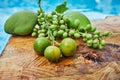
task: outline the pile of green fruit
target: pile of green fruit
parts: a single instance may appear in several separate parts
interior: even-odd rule
[[[100,33],[100,31],[95,28],[97,27],[93,27],[90,22],[90,21],[86,16],[79,12],[75,11],[71,11],[64,13],[62,13],[68,9],[66,6],[66,1],[64,1],[64,3],[60,5],[57,6],[55,10],[48,13],[46,13],[42,10],[40,6],[39,5],[40,9],[39,8],[37,12],[38,16],[38,26],[34,28],[33,27],[33,31],[31,35],[35,37],[39,37],[34,41],[34,49],[40,56],[41,54],[44,55],[48,60],[53,61],[58,61],[61,55],[65,56],[66,57],[73,56],[76,49],[76,42],[72,39],[77,39],[82,38],[84,42],[86,42],[88,47],[98,48],[99,49],[103,49],[105,45],[105,40],[102,38],[109,35],[110,33],[108,32]],[[61,43],[59,43],[55,40],[58,39],[63,39]],[[52,41],[52,47],[51,44],[49,41],[49,40]],[[61,8],[62,6],[62,10]]]
[[[41,37],[37,38],[34,42],[33,46],[35,51],[39,54],[37,55],[44,55],[49,61],[53,62],[57,62],[60,58],[62,56],[68,57],[73,56],[75,51],[76,51],[76,46],[77,48],[76,42],[71,38],[66,38],[61,41],[61,43],[60,43],[56,46],[51,43],[50,40],[49,40],[45,37]]]
[[[34,13],[30,11],[24,11],[18,12],[12,15],[6,22],[4,28],[5,32],[15,35],[27,35],[31,34],[31,36],[36,37],[37,37],[34,42],[33,46],[35,51],[40,55],[44,55],[48,60],[53,61],[57,61],[60,59],[61,55],[66,56],[66,57],[73,56],[76,49],[76,42],[73,40],[76,39],[82,38],[85,43],[86,41],[86,45],[89,47],[90,47],[98,49],[103,49],[105,45],[105,40],[103,39],[104,37],[109,35],[111,33],[109,32],[100,33],[100,31],[95,28],[97,27],[92,26],[89,19],[84,15],[81,13],[77,11],[74,11],[64,12],[69,9],[66,6],[66,0],[64,0],[64,2],[56,7],[56,9],[48,13],[45,13],[43,9],[41,8],[40,4],[41,0],[38,0],[38,4],[39,8],[37,11],[37,14]],[[56,39],[64,39],[60,42],[62,43],[58,43]],[[35,26],[36,24],[37,26],[37,27]]]

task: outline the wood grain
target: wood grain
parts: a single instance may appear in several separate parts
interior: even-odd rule
[[[33,41],[36,39],[29,36],[22,37],[20,36],[12,36],[9,41],[2,54],[0,57],[0,80],[120,80],[120,61],[102,62],[100,62],[98,63],[87,60],[87,64],[84,60],[85,60],[81,54],[80,53],[76,54],[75,55],[74,57],[66,58],[61,58],[59,62],[57,63],[50,63],[47,59],[42,56],[38,56],[34,50],[33,47]],[[120,33],[120,16],[115,16],[117,17],[108,17],[104,20],[91,21],[92,23],[92,25],[96,26],[101,32],[108,31],[112,31],[118,33],[116,34],[114,34],[104,39],[108,42],[106,43],[111,43],[120,45],[120,34],[117,34]],[[77,40],[75,41],[79,44],[85,44],[79,40]]]

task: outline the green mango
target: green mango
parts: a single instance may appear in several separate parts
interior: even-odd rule
[[[68,21],[68,26],[71,28],[77,28],[79,26],[86,27],[88,25],[86,24],[91,24],[89,19],[83,14],[77,11],[68,11],[70,12],[67,12],[63,15],[65,16],[63,17],[68,19],[67,23]],[[78,22],[79,20],[79,24],[78,26]],[[77,19],[77,24],[76,22]],[[77,25],[77,26],[76,27],[76,25]]]
[[[26,10],[27,11],[20,11],[15,13],[8,18],[5,23],[4,27],[4,31],[9,34],[18,35],[29,35],[32,31],[34,27],[37,23],[37,14],[34,13],[34,12]]]

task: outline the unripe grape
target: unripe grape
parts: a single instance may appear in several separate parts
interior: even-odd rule
[[[38,36],[37,35],[37,33],[36,32],[32,32],[31,36],[34,37]]]
[[[93,42],[93,40],[91,39],[87,41],[87,46],[90,47],[92,46]]]
[[[45,37],[45,33],[41,33],[37,36],[40,37]]]
[[[99,40],[98,39],[94,39],[93,42],[94,44],[98,44],[99,42]]]
[[[52,22],[54,25],[58,25],[58,22],[56,21],[52,21]]]
[[[56,11],[52,11],[52,13],[50,14],[55,15],[56,13]]]
[[[39,17],[43,17],[45,15],[42,13],[40,13]]]
[[[94,42],[93,44],[93,48],[98,48],[99,46],[96,42],[96,45]]]
[[[92,34],[87,34],[86,37],[87,39],[91,39],[92,38]]]
[[[43,11],[40,9],[38,9],[37,12],[39,14]]]
[[[91,24],[89,24],[86,26],[86,30],[90,31],[92,27],[91,28]]]
[[[39,31],[35,28],[32,30],[35,32]]]
[[[103,45],[99,44],[99,47],[97,48],[102,49],[105,47]]]
[[[100,35],[100,31],[96,30],[94,33],[94,34],[99,35]]]
[[[63,20],[66,22],[70,22],[69,21],[68,17],[63,16]]]
[[[63,38],[66,38],[68,35],[68,33],[66,32],[63,33]]]
[[[109,36],[110,32],[107,31],[102,34],[104,36]]]
[[[41,19],[41,16],[39,14],[38,19]]]
[[[72,35],[70,36],[74,35],[75,31],[76,30],[70,30],[69,33],[69,35]]]
[[[101,40],[100,43],[102,46],[105,46],[106,43],[105,40]]]
[[[58,32],[58,36],[60,36],[65,32],[63,30],[59,30]]]
[[[49,12],[47,15],[47,18],[51,19],[53,17]]]
[[[78,30],[81,32],[84,32],[85,30],[83,26],[78,26]]]
[[[51,29],[56,29],[57,27],[57,25],[52,25],[48,27]]]
[[[61,29],[63,30],[67,28],[66,27],[65,25],[61,25],[60,28]]]
[[[100,37],[96,34],[94,35],[93,36],[94,40],[95,38],[99,38]]]
[[[64,24],[64,20],[60,20],[59,24],[60,22],[60,24]]]
[[[42,22],[42,20],[38,18],[38,22]]]
[[[82,35],[83,38],[86,38],[87,36],[86,32],[85,34],[84,32]]]
[[[57,32],[59,31],[53,31],[53,36],[56,37],[57,36]]]
[[[87,38],[83,38],[83,41],[86,42],[87,40]]]
[[[74,22],[75,27],[77,28],[79,26],[80,22],[79,18],[78,20],[77,18]]]
[[[79,33],[75,33],[74,36],[76,38],[80,38],[80,34]]]
[[[96,27],[91,27],[91,30],[89,31],[93,32],[96,31]]]
[[[46,19],[42,18],[40,19],[43,21]]]

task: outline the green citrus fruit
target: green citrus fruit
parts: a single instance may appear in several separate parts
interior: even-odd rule
[[[59,60],[61,55],[60,49],[58,47],[54,46],[48,46],[45,50],[44,52],[44,56],[50,61],[55,62]]]
[[[67,57],[72,56],[73,56],[75,51],[76,51],[76,46],[77,48],[76,43],[72,38],[65,38],[65,40],[64,38],[60,44],[60,49],[63,55]]]
[[[40,55],[43,55],[44,54],[44,50],[47,49],[45,48],[51,45],[50,41],[46,38],[45,37],[41,37],[36,39],[35,40],[33,46],[34,46],[34,50]]]

